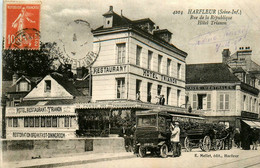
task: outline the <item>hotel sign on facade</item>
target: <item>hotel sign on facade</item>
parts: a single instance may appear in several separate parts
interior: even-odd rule
[[[8,107],[6,111],[6,116],[17,114],[20,115],[32,113],[50,114],[55,113],[55,114],[59,113],[62,114],[71,113],[75,113],[74,107],[70,106],[30,106],[26,107]]]
[[[224,85],[220,86],[204,85],[200,85],[202,86],[186,86],[186,89],[189,90],[234,90],[236,89],[236,85],[228,86],[222,86]]]

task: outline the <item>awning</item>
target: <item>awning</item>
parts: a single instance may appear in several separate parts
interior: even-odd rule
[[[260,122],[254,121],[253,121],[255,125],[257,125],[260,129]]]
[[[203,120],[206,118],[194,116],[181,115],[175,114],[170,114],[171,116],[176,117],[186,118],[197,119]]]
[[[258,128],[260,129],[260,125],[258,125],[258,123],[260,124],[259,122],[246,120],[241,120],[244,122],[252,128],[255,128],[253,127]],[[256,123],[257,123],[257,124],[256,124]]]

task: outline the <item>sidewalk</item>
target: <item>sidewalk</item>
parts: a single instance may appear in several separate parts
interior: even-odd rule
[[[19,167],[19,168],[23,167],[27,167],[34,168],[32,167],[43,168],[55,167],[64,166],[74,165],[98,162],[111,160],[116,160],[137,157],[132,153],[128,152],[116,153],[98,153],[88,152],[86,153],[78,153],[74,155],[69,154],[71,155],[57,157],[51,158],[45,158],[37,159],[27,160],[16,162],[11,162],[3,163],[2,167],[7,168],[12,168]]]

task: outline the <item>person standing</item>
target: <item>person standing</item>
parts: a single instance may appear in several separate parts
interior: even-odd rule
[[[138,91],[136,95],[136,100],[140,101],[140,91]]]
[[[259,138],[259,133],[256,128],[253,128],[252,133],[252,140],[253,146],[252,150],[257,150],[257,142]]]
[[[152,96],[151,97],[151,92],[149,92],[147,96],[147,102],[151,102]]]
[[[160,101],[161,102],[158,104],[163,105],[165,104],[165,100],[164,95],[162,95]]]
[[[180,150],[182,149],[178,149],[178,147],[180,140],[180,133],[179,122],[176,121],[173,126],[171,123],[171,142],[173,150],[173,157],[177,157],[180,156]]]

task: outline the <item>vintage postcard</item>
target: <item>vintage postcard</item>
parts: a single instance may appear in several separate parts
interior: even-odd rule
[[[126,168],[163,167],[239,167],[259,168],[260,146],[260,19],[259,14],[260,2],[241,0],[200,0],[196,1],[188,0],[138,0],[111,0],[107,1],[99,0],[3,0],[2,4],[1,79],[1,125],[1,152],[0,167],[122,167]]]

